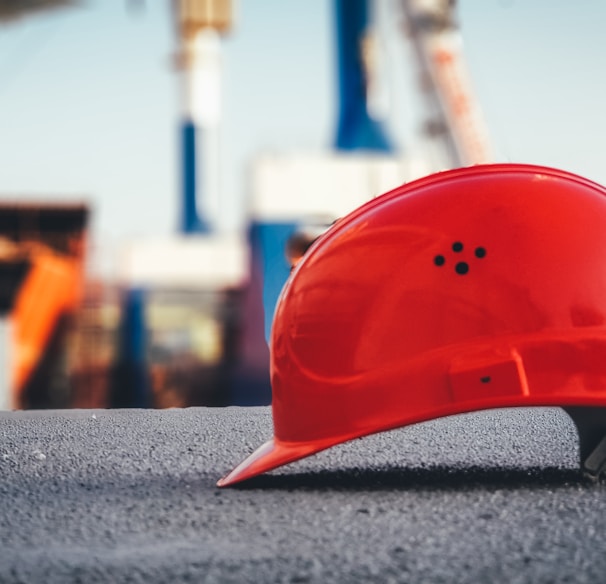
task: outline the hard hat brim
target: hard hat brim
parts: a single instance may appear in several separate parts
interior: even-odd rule
[[[289,463],[309,456],[343,441],[336,439],[319,442],[283,442],[273,437],[257,449],[229,473],[217,482],[218,487],[230,486]]]

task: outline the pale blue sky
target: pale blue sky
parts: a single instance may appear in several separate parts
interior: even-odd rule
[[[176,45],[168,0],[147,0],[145,11],[133,12],[125,0],[89,0],[83,7],[30,18],[0,28],[0,197],[87,199],[94,205],[93,244],[106,255],[116,252],[121,242],[137,236],[166,235],[176,230],[179,183],[177,143],[180,107],[177,76],[170,66]],[[606,166],[602,160],[606,149],[606,85],[602,68],[606,55],[606,1],[597,0],[459,0],[459,13],[468,68],[499,160],[537,163],[561,167],[606,184]],[[336,111],[331,1],[327,0],[239,0],[236,25],[224,45],[223,214],[226,225],[238,225],[247,188],[246,172],[251,156],[264,150],[318,152],[329,148],[333,137]],[[413,64],[405,61],[406,48],[390,46],[394,89],[390,132],[404,151],[415,145],[414,129],[418,118],[415,101]]]

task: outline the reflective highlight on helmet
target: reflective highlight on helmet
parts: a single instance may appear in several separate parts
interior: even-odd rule
[[[443,416],[480,409],[515,406],[606,406],[606,190],[593,182],[559,170],[530,165],[504,164],[473,167],[440,173],[403,186],[373,200],[341,219],[310,248],[293,272],[278,302],[271,338],[274,437],[218,483],[222,486],[230,485],[353,438]]]

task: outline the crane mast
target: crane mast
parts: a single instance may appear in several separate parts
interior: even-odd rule
[[[441,144],[445,167],[456,167],[491,162],[493,158],[487,132],[481,110],[472,91],[468,72],[463,58],[462,43],[456,18],[454,0],[401,0],[401,5],[406,24],[406,28],[420,69],[420,85],[427,111],[424,126],[425,136]]]

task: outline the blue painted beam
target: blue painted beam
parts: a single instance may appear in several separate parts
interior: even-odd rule
[[[181,214],[179,226],[180,233],[185,234],[205,234],[211,231],[210,226],[207,220],[199,215],[197,201],[198,190],[196,126],[191,120],[185,119],[182,124],[181,133],[182,175],[182,197]]]
[[[363,150],[381,152],[393,152],[393,147],[383,127],[376,119],[372,118],[368,110],[368,87],[362,53],[362,41],[370,24],[368,0],[334,0],[337,48],[339,111],[335,145],[336,150],[346,151]]]

